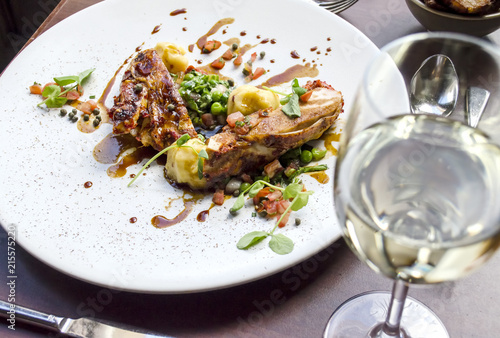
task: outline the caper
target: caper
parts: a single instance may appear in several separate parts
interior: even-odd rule
[[[89,121],[89,115],[85,114],[84,113],[83,120],[85,121]]]
[[[261,59],[264,58],[265,54],[265,52],[263,51],[261,52],[260,53],[260,57]]]
[[[141,84],[136,84],[134,88],[134,92],[136,93],[140,93],[143,89],[143,85]]]
[[[63,108],[63,109],[60,110],[60,116],[65,116],[67,114],[67,110]]]
[[[72,111],[73,114],[77,114],[78,113],[77,109],[73,108]]]
[[[93,109],[92,114],[95,115],[99,115],[100,111],[98,108],[94,108],[96,109]]]
[[[295,218],[295,225],[297,226],[301,224],[301,219],[299,218]]]
[[[99,119],[94,119],[93,124],[94,127],[97,127],[99,125],[100,121]]]
[[[68,114],[68,118],[71,119],[75,116],[75,114],[73,111]]]
[[[237,43],[233,43],[232,46],[232,50],[234,51],[238,49],[238,44]]]

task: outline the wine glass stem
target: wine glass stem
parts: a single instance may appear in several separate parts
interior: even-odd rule
[[[400,280],[396,279],[393,286],[392,292],[387,315],[385,322],[381,329],[382,337],[401,337],[400,324],[407,294],[409,287],[407,283]]]

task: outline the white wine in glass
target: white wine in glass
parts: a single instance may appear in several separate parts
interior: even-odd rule
[[[341,139],[336,170],[334,193],[337,212],[346,242],[362,261],[375,271],[394,280],[393,293],[372,292],[357,296],[346,302],[334,312],[325,331],[325,337],[448,337],[447,331],[437,316],[423,304],[406,296],[409,284],[429,284],[456,280],[482,265],[500,246],[500,149],[494,126],[500,117],[499,103],[494,100],[490,102],[477,128],[468,127],[463,103],[458,104],[449,119],[434,115],[411,114],[408,92],[412,76],[426,58],[434,54],[445,54],[455,63],[461,87],[478,86],[493,92],[500,90],[493,83],[481,80],[492,74],[500,79],[500,52],[498,48],[481,40],[451,33],[422,33],[400,39],[386,46],[366,70]],[[472,73],[462,69],[475,61],[485,68],[476,67]]]

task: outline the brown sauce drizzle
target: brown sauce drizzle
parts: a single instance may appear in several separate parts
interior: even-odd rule
[[[326,50],[327,52],[331,52],[332,50],[331,46],[330,48],[329,46]]]
[[[313,47],[312,48],[311,46],[310,51],[312,51],[312,52],[317,50],[318,47],[316,46]]]
[[[217,22],[207,33],[199,38],[196,43],[196,46],[201,50],[207,41],[208,37],[214,34],[223,26],[228,24],[232,24],[234,22],[234,18],[225,18],[218,21]]]
[[[246,31],[242,31],[241,33],[240,31],[240,36],[246,36],[247,32],[246,34]]]
[[[296,59],[300,58],[300,56],[296,50],[292,50],[290,54],[292,58]]]
[[[259,43],[264,44],[265,44],[269,42],[270,41],[269,38],[266,38],[264,39]]]
[[[154,216],[151,220],[152,225],[158,228],[164,228],[169,227],[185,220],[190,213],[193,209],[195,204],[205,196],[198,194],[194,194],[184,192],[182,199],[184,204],[184,208],[178,215],[171,219],[169,219],[161,215]],[[171,200],[168,205],[167,210],[169,208],[173,200]]]
[[[105,102],[107,99],[110,92],[113,87],[116,80],[117,76],[123,68],[124,67],[128,64],[134,55],[133,53],[132,55],[130,55],[116,71],[115,73],[106,86],[101,96],[98,100],[97,103],[104,108],[106,108],[105,106]],[[106,114],[107,116],[107,109],[103,109],[101,112],[102,115]],[[140,50],[142,47],[142,45],[136,48],[136,52]]]
[[[130,224],[131,222],[132,224],[137,222],[137,217],[131,217],[129,220]]]
[[[93,183],[90,181],[88,181],[84,183],[84,187],[88,189],[88,188],[92,187]]]
[[[237,37],[233,37],[223,42],[223,44],[227,45],[228,46],[232,46],[235,42],[239,47],[240,43],[240,39]]]
[[[183,31],[187,31],[187,27],[183,27],[182,30]]]
[[[330,134],[325,134],[320,138],[324,140],[325,149],[326,148],[333,156],[337,155],[337,150],[333,145],[334,142],[338,142],[340,139],[341,134],[339,133],[328,133]]]
[[[213,202],[210,207],[206,210],[201,211],[197,216],[197,220],[198,222],[202,222],[206,221],[209,215],[209,212],[215,205]]]
[[[94,147],[93,154],[95,160],[100,163],[105,164],[112,164],[116,163],[122,154],[127,150],[140,147],[142,144],[129,134],[117,135],[110,133]]]
[[[283,72],[272,77],[257,87],[265,86],[270,87],[290,82],[295,78],[308,77],[314,77],[318,76],[319,72],[314,64],[312,68],[310,63],[303,65],[296,65],[291,67],[287,69]]]
[[[175,10],[170,13],[170,16],[176,16],[178,15],[187,13],[187,9],[186,8],[183,8]]]
[[[273,38],[273,39],[270,40],[271,45],[272,44],[276,44],[277,40]]]
[[[194,46],[194,44],[190,44],[188,47],[189,52],[193,52],[195,44]]]
[[[156,26],[155,26],[152,32],[151,33],[152,35],[155,34],[159,32],[161,28],[161,24]]]
[[[315,172],[311,173],[308,174],[321,184],[325,184],[329,182],[329,176],[323,171],[319,172]]]
[[[107,175],[113,178],[122,177],[127,173],[127,168],[132,165],[137,164],[143,161],[144,159],[153,157],[157,152],[153,148],[149,147],[140,147],[131,153],[125,156],[117,163],[111,166],[107,170]]]

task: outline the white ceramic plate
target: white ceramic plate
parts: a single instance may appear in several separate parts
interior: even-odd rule
[[[182,192],[172,188],[165,180],[161,166],[152,166],[134,187],[127,188],[128,176],[112,179],[106,173],[107,165],[97,163],[92,156],[93,147],[111,131],[111,125],[105,124],[94,133],[84,134],[65,118],[60,118],[58,109],[47,111],[35,107],[41,98],[29,94],[28,87],[34,82],[47,83],[55,76],[72,75],[89,68],[96,68],[85,88],[85,98],[91,95],[98,97],[119,66],[144,42],[143,48],[153,47],[159,41],[168,41],[187,46],[194,43],[220,19],[230,17],[235,19],[234,23],[223,27],[212,38],[223,41],[236,36],[244,43],[254,44],[265,38],[275,38],[277,43],[256,46],[253,51],[266,51],[265,59],[257,61],[271,71],[262,80],[281,72],[294,64],[314,61],[318,65],[319,77],[344,93],[346,113],[352,102],[356,85],[365,66],[377,49],[362,33],[338,17],[310,3],[299,0],[216,0],[210,1],[108,0],[77,13],[52,28],[29,45],[14,61],[0,78],[0,145],[0,173],[0,222],[4,228],[17,228],[17,242],[33,255],[54,268],[79,279],[107,287],[139,292],[176,293],[200,291],[228,287],[261,278],[287,268],[313,255],[340,237],[334,214],[331,184],[321,185],[310,177],[304,177],[308,189],[315,191],[307,207],[294,214],[288,226],[279,230],[295,241],[295,249],[289,255],[277,255],[264,242],[248,251],[239,251],[235,246],[240,237],[253,230],[269,230],[274,222],[252,217],[250,204],[234,218],[228,213],[233,201],[228,201],[221,207],[212,209],[207,222],[197,222],[196,215],[210,206],[210,195],[198,204],[184,222],[165,229],[157,229],[151,225],[152,216],[175,217],[182,209]],[[200,58],[208,62],[214,56],[202,57],[197,49],[187,55],[193,63]],[[230,66],[223,70],[242,84],[241,68],[234,72]],[[185,6],[188,13],[174,16],[168,13]],[[327,160],[330,166],[328,174],[332,183],[334,156]],[[292,49],[302,55],[300,60],[290,58]],[[295,216],[303,220],[299,227],[292,225]],[[158,33],[150,34],[159,23],[162,27]],[[83,188],[86,181],[94,182],[90,189]],[[137,172],[139,166],[129,167],[129,173]],[[130,217],[137,217],[137,223],[129,223]],[[322,54],[310,50],[315,45]]]

